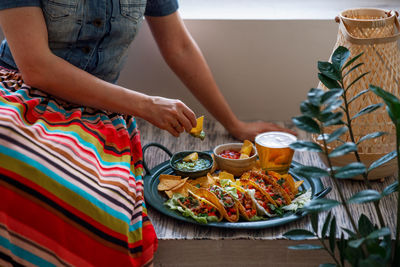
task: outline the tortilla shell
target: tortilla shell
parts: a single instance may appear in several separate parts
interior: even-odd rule
[[[247,179],[245,179],[241,178],[238,182],[239,185],[242,186],[253,186],[256,190],[260,191],[263,195],[265,195],[269,202],[275,206],[277,207],[278,205],[276,203],[267,192],[256,183],[254,181]]]
[[[217,207],[217,208],[222,214],[225,219],[231,222],[237,222],[239,219],[239,210],[238,205],[236,200],[234,203],[234,207],[235,207],[237,211],[236,218],[234,219],[228,216],[227,211],[226,211],[224,206],[221,202],[219,198],[213,193],[205,189],[198,189],[196,193],[199,196],[209,201]]]
[[[248,197],[252,200],[252,209],[257,210],[256,205],[256,204],[251,197],[248,192],[241,187],[236,185],[229,185],[234,187],[243,194]],[[248,221],[250,221],[250,219],[246,212],[246,209],[240,201],[238,201],[238,205],[240,213],[241,216]]]
[[[175,179],[161,178],[161,175],[160,177],[160,181],[157,187],[158,190],[161,191],[171,190],[176,187],[180,185],[183,185],[184,182],[181,182],[185,179],[182,180],[179,176],[179,179]]]
[[[206,199],[202,197],[201,197],[195,193],[190,190],[188,190],[189,194],[191,195],[200,201],[201,201],[208,204],[209,205],[210,205],[215,208],[218,212],[219,214],[218,218],[218,222],[220,222],[222,220],[223,216],[223,214],[219,208],[211,202]],[[199,189],[195,188],[198,189],[195,191],[202,190],[204,189]]]

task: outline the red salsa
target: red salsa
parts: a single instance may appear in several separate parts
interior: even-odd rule
[[[240,157],[240,152],[232,150],[225,150],[219,154],[222,157],[232,159],[239,159]]]

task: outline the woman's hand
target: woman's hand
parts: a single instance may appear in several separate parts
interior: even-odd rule
[[[150,96],[149,99],[148,104],[144,113],[141,117],[148,121],[157,127],[166,130],[174,136],[177,137],[185,130],[188,132],[194,127],[196,127],[196,117],[193,111],[186,106],[183,102],[179,100],[171,99],[155,96]]]
[[[290,133],[297,136],[297,133],[289,129],[284,128],[279,126],[275,124],[262,121],[248,122],[238,121],[231,127],[229,127],[228,131],[236,138],[240,140],[245,140],[245,139],[249,140],[254,141],[256,135],[257,135],[264,132],[273,131],[281,131],[285,132]]]

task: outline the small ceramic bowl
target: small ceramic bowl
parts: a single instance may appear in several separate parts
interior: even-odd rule
[[[243,144],[244,143],[229,143],[223,144],[216,146],[213,151],[215,160],[217,164],[218,169],[227,171],[227,172],[231,173],[235,176],[240,176],[246,171],[251,169],[255,166],[257,158],[257,152],[255,146],[253,145],[252,151],[249,158],[243,159],[233,159],[225,158],[219,155],[225,150],[231,150],[239,152]]]
[[[182,176],[182,178],[186,178],[187,177],[191,178],[195,178],[207,175],[207,174],[211,169],[214,163],[213,158],[209,153],[197,151],[184,151],[180,152],[174,153],[170,160],[170,165],[171,167],[177,175]],[[181,170],[177,168],[176,163],[180,162],[183,158],[190,154],[195,152],[199,153],[198,154],[198,158],[207,160],[209,163],[205,167],[198,170],[191,171],[187,171]]]

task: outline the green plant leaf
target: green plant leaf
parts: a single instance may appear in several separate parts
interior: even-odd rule
[[[345,89],[345,91],[346,91],[357,82],[361,79],[368,74],[370,73],[368,72],[362,74],[361,75],[352,81]]]
[[[324,110],[325,111],[321,112],[319,119],[323,124],[324,126],[328,126],[340,124],[343,124],[343,121],[340,119],[343,117],[343,113],[341,112],[334,112],[336,113],[331,112],[327,112]]]
[[[334,215],[331,221],[330,227],[329,242],[331,251],[334,252],[335,250],[336,233],[336,219]]]
[[[357,248],[360,247],[365,240],[365,238],[359,238],[361,239],[352,240],[348,242],[348,245],[353,248]]]
[[[373,132],[375,133],[371,133],[366,135],[361,138],[360,139],[357,143],[357,145],[366,140],[377,138],[386,134],[388,133],[385,132]]]
[[[386,187],[382,192],[382,196],[386,196],[390,194],[398,191],[399,189],[399,185],[398,181],[395,181],[395,182]]]
[[[351,230],[346,228],[342,228],[342,230],[348,234],[350,238],[356,238],[357,234],[356,236],[356,233]]]
[[[376,239],[383,236],[391,235],[391,232],[389,228],[385,227],[384,228],[378,229],[369,234],[366,238],[369,239]]]
[[[370,220],[365,214],[361,214],[361,215],[358,222],[358,228],[361,235],[366,237],[367,236],[375,230],[375,228],[371,221]]]
[[[322,112],[329,112],[333,111],[342,106],[343,102],[341,99],[338,99],[336,100],[326,107]]]
[[[322,249],[322,246],[318,245],[308,244],[299,244],[301,245],[290,246],[287,248],[294,250],[313,250]]]
[[[347,142],[337,147],[331,152],[330,152],[328,156],[331,158],[335,157],[342,156],[351,152],[357,151],[357,147],[354,143],[350,142]]]
[[[350,52],[347,48],[342,46],[338,46],[333,53],[331,58],[333,66],[334,66],[336,70],[340,71],[342,67],[350,56]]]
[[[318,213],[312,213],[311,216],[311,222],[313,230],[316,235],[318,235]]]
[[[373,104],[366,107],[361,110],[350,119],[353,120],[358,117],[362,115],[370,113],[374,111],[383,106],[382,102],[377,104]]]
[[[361,63],[357,64],[354,66],[348,71],[343,75],[343,79],[344,78],[348,75],[353,71],[363,65],[364,65],[364,63]]]
[[[343,93],[344,92],[343,89],[339,88],[335,88],[325,92],[324,93],[321,97],[321,104],[326,105],[330,105],[330,104],[335,102]]]
[[[389,104],[393,103],[396,104],[400,104],[400,100],[397,97],[390,93],[377,86],[371,85],[369,85],[369,90],[373,92],[377,95],[381,97],[385,102],[385,103]]]
[[[353,203],[358,204],[370,202],[379,200],[381,199],[381,195],[378,191],[374,190],[363,190],[353,195],[347,202],[349,203]]]
[[[381,88],[376,86],[370,85],[369,88],[374,93],[382,98],[387,106],[388,113],[390,117],[395,125],[399,125],[400,123],[400,101],[397,97]]]
[[[295,230],[291,230],[283,234],[284,237],[291,240],[303,240],[315,237],[314,233],[311,232],[307,230],[301,229],[293,229]]]
[[[341,79],[341,72],[334,67],[330,62],[326,62],[318,61],[318,70],[323,74],[331,79],[336,80],[336,81]],[[341,87],[336,87],[339,88]]]
[[[315,212],[319,212],[329,210],[338,205],[341,203],[336,200],[330,199],[321,198],[323,199],[314,199],[302,208],[305,210],[311,213]]]
[[[320,112],[319,107],[312,104],[307,100],[304,100],[300,105],[300,110],[302,114],[308,116],[312,118],[312,117],[316,117],[318,116]]]
[[[348,245],[348,241],[346,244],[347,244],[345,248],[345,259],[349,262],[350,266],[358,266],[359,259],[363,258],[364,256],[362,252],[362,249],[358,248],[359,249],[352,248],[352,247]]]
[[[365,259],[360,259],[359,263],[358,264],[359,267],[384,267],[388,266],[388,264],[384,264],[386,263],[382,262],[382,259],[378,259],[380,260],[370,257],[374,255],[370,255],[369,258]]]
[[[361,52],[361,53],[355,56],[349,60],[347,62],[343,67],[342,70],[348,67],[349,66],[354,62],[365,53],[363,52]]]
[[[329,89],[337,88],[341,88],[341,87],[337,81],[328,77],[325,75],[321,73],[318,73],[318,77],[321,82]]]
[[[364,90],[360,92],[349,100],[348,103],[349,104],[351,103],[358,98],[368,92],[370,91],[367,89]]]
[[[302,151],[319,152],[323,152],[323,151],[319,145],[315,143],[310,141],[305,141],[301,140],[290,144],[290,148],[291,148],[298,151]]]
[[[347,142],[337,147],[331,152],[330,152],[328,156],[331,158],[335,157],[342,156],[351,152],[357,151],[357,147],[354,143],[350,142]]]
[[[378,167],[384,164],[397,157],[397,151],[395,150],[383,156],[377,160],[375,161],[369,166],[368,171],[369,172]]]
[[[305,116],[300,116],[292,118],[293,123],[300,129],[301,129],[307,132],[314,133],[320,133],[320,128],[317,122],[315,122],[312,118]]]
[[[326,218],[325,219],[322,230],[321,231],[321,237],[324,238],[326,237],[327,232],[328,228],[331,218],[331,212],[330,210]]]
[[[346,242],[347,242],[344,237],[344,233],[342,231],[341,236],[340,240],[337,243],[337,244],[339,251],[340,261],[342,265],[343,266],[344,266],[345,254],[345,250]]]
[[[311,88],[308,93],[307,95],[309,103],[310,103],[315,106],[319,107],[321,104],[321,98],[324,93],[325,92],[321,89],[317,88]]]
[[[329,136],[326,141],[328,144],[336,140],[345,133],[346,133],[348,129],[347,126],[342,126],[344,127],[341,127],[337,129],[329,135]]]
[[[366,172],[366,168],[364,164],[363,163],[355,162],[354,162],[347,165],[336,170],[335,178],[341,178],[339,179],[351,178],[355,176],[360,175]]]
[[[320,264],[319,267],[336,267],[336,265],[331,263],[323,263],[325,264]]]
[[[387,254],[386,249],[390,249],[389,250],[391,249],[386,247],[385,248],[386,244],[382,243],[380,239],[371,239],[373,240],[369,240],[366,242],[368,254],[369,254],[369,258],[371,255],[371,259],[374,259],[379,261],[383,263],[384,261],[388,261],[384,258],[387,258]],[[384,236],[387,237],[389,236]]]
[[[329,174],[326,170],[313,166],[300,166],[293,168],[293,170],[292,170],[295,174],[300,176],[302,177],[319,178],[327,176],[329,176]]]

